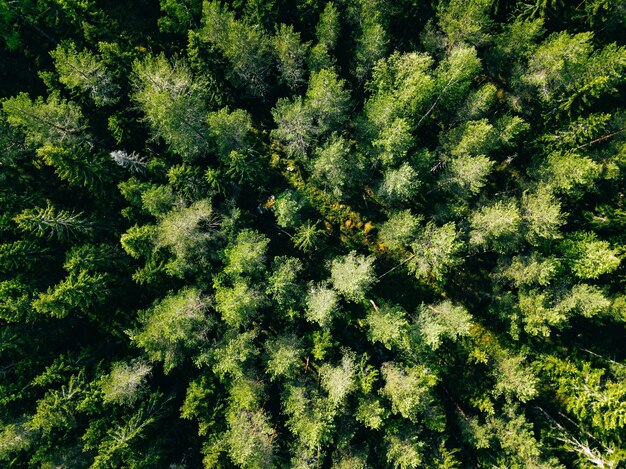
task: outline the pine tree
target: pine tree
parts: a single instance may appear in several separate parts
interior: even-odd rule
[[[77,89],[88,95],[98,106],[114,105],[119,99],[120,86],[116,83],[103,62],[92,53],[86,50],[78,52],[74,43],[70,43],[66,48],[59,46],[51,53],[61,83],[71,89]]]
[[[194,80],[188,67],[182,61],[169,62],[163,54],[155,57],[151,56],[133,64],[135,90],[133,97],[143,111],[146,120],[156,138],[161,138],[170,146],[172,151],[188,160],[204,155],[209,148],[208,132],[206,118],[208,111],[202,85]]]

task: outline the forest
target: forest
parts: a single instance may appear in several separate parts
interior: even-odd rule
[[[340,469],[383,468],[626,469],[626,0],[0,0],[0,468],[311,468]]]

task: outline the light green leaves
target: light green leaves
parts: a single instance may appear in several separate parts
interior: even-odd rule
[[[209,148],[206,119],[207,112],[206,101],[202,91],[202,87],[198,80],[194,79],[188,67],[181,61],[170,63],[163,54],[155,57],[148,57],[142,61],[136,61],[133,65],[135,91],[133,97],[139,105],[155,137],[161,138],[170,146],[172,151],[190,161],[205,154]]]
[[[341,79],[333,69],[324,69],[316,73],[312,73],[310,78],[305,100],[307,106],[315,117],[319,127],[319,131],[323,133],[333,130],[339,125],[345,121],[349,103],[349,93],[346,89],[346,84],[345,80]]]
[[[378,153],[378,157],[383,165],[392,165],[401,161],[407,154],[409,150],[413,145],[413,137],[411,133],[411,129],[407,119],[398,117],[391,122],[389,126],[383,129],[379,134],[378,138],[372,141],[372,145]]]
[[[598,287],[586,284],[576,284],[570,289],[558,290],[553,293],[536,289],[528,290],[521,290],[519,294],[519,308],[522,313],[526,331],[532,335],[550,336],[551,328],[561,329],[567,326],[570,318],[577,315],[589,318],[608,312],[611,302]]]
[[[304,352],[298,339],[294,336],[284,336],[266,342],[267,361],[266,370],[271,380],[290,378],[294,376],[297,369],[304,366],[302,360],[302,356]]]
[[[472,156],[463,154],[451,160],[446,167],[447,176],[442,182],[444,186],[448,186],[455,190],[462,196],[478,194],[486,183],[486,179],[492,171],[495,163],[484,155]]]
[[[388,248],[392,250],[400,250],[407,246],[417,235],[418,230],[421,217],[413,215],[409,209],[391,213],[388,220],[381,225],[379,229],[379,240]]]
[[[156,229],[155,246],[168,249],[174,256],[168,266],[168,270],[174,275],[181,275],[206,263],[208,259],[208,252],[215,237],[215,232],[218,226],[218,220],[209,200],[204,199],[194,203],[188,207],[179,208],[171,211],[166,215],[162,217]]]
[[[540,186],[535,192],[524,194],[522,198],[522,202],[523,218],[527,228],[526,238],[531,244],[536,245],[545,240],[558,239],[561,235],[558,230],[565,222],[564,218],[567,214],[562,213],[560,201],[552,194],[548,188],[544,186]]]
[[[147,363],[141,360],[135,360],[130,363],[122,362],[114,363],[110,374],[102,381],[103,402],[109,403],[131,405],[137,401],[142,395],[146,388],[145,383],[151,372],[151,366]]]
[[[350,152],[350,145],[346,140],[340,137],[336,137],[316,151],[316,157],[312,164],[312,179],[335,197],[341,199],[348,195],[347,193],[353,175],[355,171],[355,158]]]
[[[493,391],[496,396],[503,395],[510,400],[515,398],[522,402],[526,402],[536,396],[538,381],[531,369],[524,364],[525,357],[520,355],[509,355],[499,359],[493,373],[496,380],[496,384]]]
[[[333,405],[339,405],[344,402],[347,397],[356,387],[356,366],[354,353],[345,350],[339,366],[333,366],[326,363],[321,366],[319,371],[321,379],[321,386],[328,394],[328,398]]]
[[[389,169],[384,173],[383,180],[379,187],[377,192],[380,197],[391,203],[409,203],[415,198],[421,185],[418,173],[415,170],[410,164],[406,163],[395,169]]]
[[[251,411],[247,410],[231,411],[228,419],[229,427],[226,437],[226,443],[229,449],[228,453],[233,462],[243,468],[250,469],[260,469],[271,467],[274,450],[274,442],[275,431],[272,427],[267,413],[263,409]]]
[[[387,133],[399,124],[396,119],[404,117],[414,118],[418,112],[423,112],[425,105],[433,95],[433,78],[429,72],[433,61],[427,54],[421,54],[413,52],[404,54],[395,53],[385,59],[380,60],[374,68],[371,82],[368,86],[374,95],[366,102],[364,111],[374,130],[382,135]]]
[[[233,283],[232,287],[218,284],[216,288],[215,299],[215,308],[221,315],[225,323],[232,327],[237,328],[244,326],[248,326],[256,316],[258,312],[266,303],[266,299],[262,293],[249,284],[248,280],[241,278],[237,278]]]
[[[301,218],[301,210],[305,203],[299,193],[289,190],[282,193],[276,197],[273,208],[278,225],[284,228],[295,228],[300,224]]]
[[[375,430],[380,428],[383,424],[386,411],[377,398],[369,398],[361,400],[355,413],[355,419],[367,427]]]
[[[247,152],[250,146],[249,135],[252,130],[252,120],[250,114],[244,110],[238,109],[231,111],[226,107],[216,112],[212,112],[208,114],[207,120],[209,127],[209,134],[215,142],[217,148],[218,154],[222,160],[227,161],[232,151],[240,151]]]
[[[459,238],[455,224],[451,222],[439,227],[430,221],[421,232],[416,240],[410,245],[414,255],[408,264],[408,268],[416,277],[424,279],[429,278],[433,278],[439,281],[443,280],[447,272],[451,269],[461,264],[462,260],[459,256],[460,252],[463,247],[463,243]]]
[[[300,97],[293,100],[282,98],[278,100],[272,112],[276,127],[272,132],[272,137],[281,142],[285,148],[286,154],[305,160],[311,145],[321,136],[331,133],[345,121],[349,100],[349,94],[344,80],[339,78],[336,72],[331,69],[324,69],[311,74],[307,91],[304,100]]]
[[[516,256],[512,258],[510,264],[502,268],[501,274],[516,287],[536,285],[544,286],[548,285],[558,272],[560,266],[560,262],[554,258],[550,257],[544,258],[536,253],[534,253],[529,256]]]
[[[623,71],[626,66],[626,54],[624,48],[611,43],[602,49],[594,49],[592,41],[594,33],[586,32],[571,35],[565,30],[550,36],[540,45],[531,57],[527,74],[522,78],[528,83],[536,87],[543,101],[557,104],[561,109],[568,111],[578,107],[587,106],[603,95],[615,93],[617,84],[624,82]]]
[[[516,203],[513,199],[499,201],[482,207],[473,213],[471,218],[470,245],[480,248],[486,249],[491,248],[499,252],[505,252],[512,249],[519,240],[520,233],[519,231],[522,220],[521,215]]]
[[[468,336],[472,322],[472,317],[464,306],[455,304],[449,300],[444,301],[433,305],[422,305],[419,309],[419,316],[417,321],[421,335],[428,346],[434,350],[438,349],[441,345],[444,338],[454,341],[461,337]]]
[[[312,71],[318,71],[322,69],[331,68],[335,61],[333,53],[336,46],[339,34],[340,23],[339,12],[332,2],[328,2],[321,14],[316,29],[317,43],[311,48],[309,60],[309,66]]]
[[[143,311],[140,316],[141,327],[129,333],[130,338],[137,346],[143,349],[151,360],[163,362],[164,370],[166,374],[182,363],[187,355],[198,351],[200,345],[204,342],[206,333],[211,325],[206,315],[207,299],[197,289],[186,288],[168,296],[158,302],[150,309]]]
[[[8,323],[15,322],[27,322],[33,319],[34,315],[30,306],[31,294],[30,288],[16,279],[0,281],[0,319]]]
[[[241,383],[242,393],[248,395],[241,398],[247,402],[254,402],[256,397],[256,391],[249,389],[243,379],[245,375],[247,367],[246,366],[252,358],[258,355],[259,351],[254,342],[257,335],[256,331],[252,330],[241,333],[229,332],[211,352],[214,360],[213,371],[222,381],[227,381],[227,378],[234,382]]]
[[[204,40],[212,44],[230,62],[230,70],[235,83],[245,85],[253,95],[264,96],[268,90],[268,76],[272,63],[270,55],[270,42],[260,25],[251,25],[236,19],[234,14],[218,2],[212,1],[206,1],[203,7],[203,28],[201,33]]]
[[[374,308],[367,313],[366,322],[368,326],[368,339],[373,343],[380,343],[386,348],[390,350],[407,348],[408,344],[408,334],[409,324],[406,318],[406,313],[400,306],[388,305],[385,304]]]
[[[602,169],[600,165],[588,156],[579,154],[574,152],[555,152],[550,154],[542,164],[538,171],[540,178],[545,185],[558,193],[571,196],[581,195],[591,187],[600,175]]]
[[[107,275],[102,273],[90,273],[82,269],[79,273],[73,273],[53,287],[49,287],[47,291],[41,293],[32,303],[33,308],[38,312],[59,318],[63,318],[73,313],[90,315],[94,313],[91,309],[99,307],[106,301],[110,293]]]
[[[445,33],[448,40],[452,45],[463,43],[478,45],[485,42],[489,37],[489,28],[491,25],[491,20],[489,14],[494,0],[472,0],[468,1],[458,0],[452,0],[448,2],[440,2],[439,13],[439,23],[441,28]]]
[[[13,218],[20,230],[30,233],[36,237],[47,237],[50,239],[55,238],[61,241],[83,236],[88,236],[92,234],[93,223],[84,217],[82,213],[75,213],[64,210],[58,210],[49,204],[46,208],[40,208],[26,209]]]
[[[15,423],[3,423],[3,427],[0,431],[0,461],[7,461],[12,455],[29,448],[33,441],[32,431],[22,422],[17,422]]]
[[[566,257],[572,271],[578,278],[585,279],[595,279],[604,274],[614,271],[620,265],[620,260],[617,256],[617,251],[613,250],[608,242],[599,240],[593,233],[578,233],[562,243],[561,247]]]
[[[310,253],[319,245],[322,237],[326,234],[324,230],[318,227],[316,223],[309,221],[299,227],[295,233],[292,239],[294,246],[305,253]]]
[[[499,145],[496,130],[486,119],[476,121],[470,121],[452,130],[444,135],[444,150],[447,160],[445,177],[441,180],[441,185],[454,191],[464,198],[479,193],[485,184],[487,178],[493,169],[495,162],[486,156]]]
[[[276,128],[272,130],[272,137],[281,142],[286,153],[290,156],[305,159],[311,145],[314,141],[318,132],[313,113],[301,98],[296,98],[293,102],[286,98],[282,98],[277,101],[275,106],[272,110],[273,119],[276,124]]]
[[[306,302],[307,306],[305,316],[309,322],[315,322],[324,327],[328,326],[338,311],[339,303],[339,298],[336,291],[323,285],[311,286],[309,290]]]
[[[287,426],[297,439],[299,445],[304,452],[316,450],[329,441],[334,425],[335,406],[326,398],[313,389],[309,390],[301,386],[288,386],[283,402],[284,410],[288,417]]]
[[[331,277],[334,289],[344,296],[348,301],[358,302],[363,300],[371,287],[377,280],[375,276],[373,266],[374,258],[359,255],[354,251],[346,256],[334,259],[331,266]]]
[[[231,275],[253,275],[261,273],[265,270],[266,253],[269,239],[257,232],[247,229],[239,233],[234,243],[228,246],[224,252],[225,262],[225,267],[224,272]]]
[[[409,469],[416,469],[422,466],[424,461],[422,454],[424,443],[420,441],[416,436],[410,437],[405,437],[396,435],[392,435],[387,438],[387,446],[386,459],[394,468]]]
[[[87,123],[80,108],[74,103],[61,99],[58,94],[51,94],[45,102],[41,97],[33,102],[26,93],[21,93],[14,97],[3,101],[2,106],[7,116],[7,122],[14,127],[22,129],[25,133],[26,143],[35,147],[40,147],[47,144],[55,146],[71,147],[88,141],[89,137],[87,133]]]
[[[75,46],[72,42],[68,47],[58,46],[51,54],[61,83],[71,89],[78,89],[87,94],[97,106],[103,106],[115,104],[119,99],[120,86],[115,81],[103,62],[94,54],[87,50],[77,51]]]
[[[275,257],[273,264],[273,271],[267,280],[267,284],[266,293],[272,297],[279,307],[284,308],[290,314],[296,314],[295,309],[303,303],[304,287],[300,282],[299,277],[303,270],[303,264],[299,259],[285,256]]]
[[[418,420],[420,414],[429,404],[432,399],[431,390],[438,381],[436,376],[424,366],[418,365],[407,367],[395,363],[389,362],[382,365],[381,370],[385,383],[384,387],[380,390],[380,394],[390,400],[392,408],[392,412],[414,422]]]
[[[308,52],[307,44],[302,44],[299,32],[294,31],[294,27],[281,24],[276,33],[271,39],[271,43],[278,60],[278,68],[282,81],[293,90],[305,83],[305,60]]]

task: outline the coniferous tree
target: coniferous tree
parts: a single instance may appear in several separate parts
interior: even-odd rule
[[[414,1],[146,0],[114,2],[0,0],[0,463],[2,467],[408,468],[435,467],[620,467],[626,463],[626,363],[621,345],[626,315],[624,291],[626,152],[624,1],[460,0]]]

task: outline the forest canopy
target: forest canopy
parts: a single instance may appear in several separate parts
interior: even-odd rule
[[[33,0],[0,0],[0,466],[10,468],[465,468],[624,468],[626,461],[626,3],[621,0]]]

